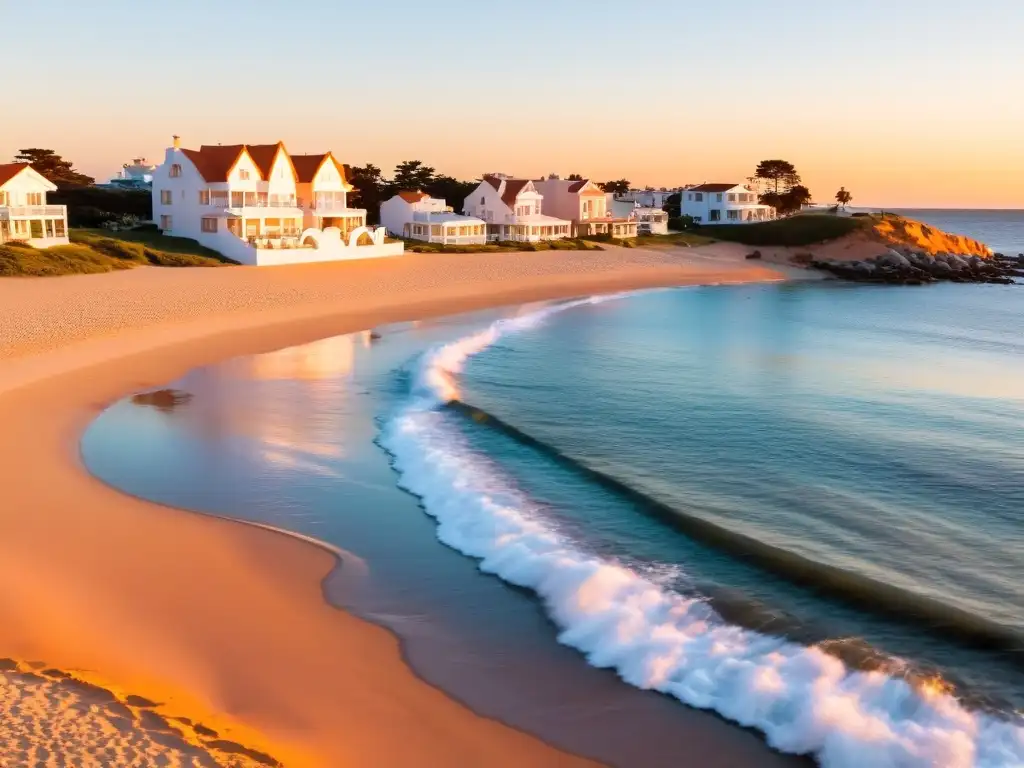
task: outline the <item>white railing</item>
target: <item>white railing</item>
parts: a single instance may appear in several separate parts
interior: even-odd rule
[[[41,206],[22,206],[0,207],[0,214],[6,214],[4,218],[20,217],[43,216],[55,216],[66,217],[66,206],[60,205],[43,205]]]
[[[219,198],[215,200],[211,200],[211,206],[230,208],[234,209],[243,208],[299,208],[295,199],[282,201],[272,200],[255,200],[229,201]]]

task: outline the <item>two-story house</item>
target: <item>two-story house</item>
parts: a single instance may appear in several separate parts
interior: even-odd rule
[[[480,184],[464,201],[463,214],[483,220],[486,224],[488,241],[535,241],[564,238],[570,236],[572,222],[542,213],[543,196],[530,179],[514,179],[500,174],[489,174],[484,176]]]
[[[402,243],[386,243],[384,230],[365,227],[366,210],[346,208],[346,194],[351,188],[345,179],[344,167],[329,154],[291,156],[282,142],[265,145],[203,145],[197,150],[183,148],[176,136],[172,147],[166,150],[164,163],[154,170],[152,194],[154,219],[164,234],[191,238],[243,264],[273,264],[371,257],[402,253]]]
[[[380,205],[380,222],[392,236],[444,244],[482,244],[487,242],[486,223],[481,219],[455,213],[445,200],[433,198],[422,191],[402,191]]]
[[[681,192],[681,213],[686,216],[690,216],[701,224],[728,224],[749,223],[772,220],[776,218],[775,208],[759,203],[757,193],[744,185],[731,183],[705,183],[685,189]]]
[[[615,238],[631,238],[637,236],[637,222],[629,217],[617,217],[609,210],[607,194],[595,183],[589,180],[566,180],[553,176],[533,183],[543,197],[543,210],[546,214],[571,221],[573,236],[606,235]]]
[[[66,206],[47,204],[47,193],[55,191],[58,187],[25,163],[0,164],[0,243],[11,241],[21,241],[38,248],[46,248],[54,245],[69,244]]]

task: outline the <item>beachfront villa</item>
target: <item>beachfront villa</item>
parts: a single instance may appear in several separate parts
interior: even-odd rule
[[[681,194],[681,214],[690,217],[702,224],[731,224],[761,222],[776,219],[776,213],[773,207],[759,203],[757,193],[748,187],[740,184],[728,183],[706,183],[684,189]]]
[[[663,189],[658,190],[650,189],[631,189],[626,193],[615,197],[616,201],[632,203],[636,208],[652,208],[663,209],[668,202],[668,198],[680,191],[679,189]]]
[[[632,211],[632,216],[636,223],[638,234],[661,235],[667,235],[669,231],[668,224],[668,213],[660,208],[644,207],[637,207]]]
[[[543,194],[538,191],[533,181],[526,179],[514,179],[502,174],[488,174],[464,202],[463,211],[465,215],[483,220],[486,224],[488,241],[527,241],[532,242],[570,237],[571,221],[542,213]]]
[[[434,198],[421,191],[402,191],[380,205],[380,222],[392,236],[443,244],[483,244],[487,242],[487,225],[482,219],[458,214],[444,200]]]
[[[402,254],[403,243],[386,243],[384,227],[366,227],[366,210],[347,208],[347,195],[352,189],[346,179],[344,167],[330,152],[314,155],[291,155],[282,143],[263,145],[203,145],[197,150],[182,148],[176,135],[172,146],[166,150],[164,162],[154,171],[152,192],[154,220],[164,234],[190,238],[238,262],[251,265],[271,265],[381,257]]]
[[[54,245],[68,244],[67,208],[63,205],[51,205],[47,203],[46,195],[57,190],[57,186],[36,171],[27,163],[0,164],[0,242],[20,241],[37,248],[47,248]]]
[[[606,235],[615,238],[631,238],[637,236],[637,222],[629,217],[616,217],[609,211],[607,194],[595,183],[589,180],[568,180],[553,176],[532,183],[543,197],[542,208],[546,214],[571,221],[571,234],[576,237]]]

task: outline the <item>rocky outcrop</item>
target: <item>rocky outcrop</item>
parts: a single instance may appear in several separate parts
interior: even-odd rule
[[[918,285],[940,281],[982,283],[1015,284],[1014,278],[1024,278],[1024,255],[1016,257],[1006,257],[998,254],[991,258],[983,258],[977,255],[961,255],[942,252],[931,254],[923,251],[891,249],[877,257],[860,261],[838,260],[814,260],[811,266],[840,278],[860,282],[912,285]]]
[[[945,232],[932,226],[914,220],[891,214],[887,214],[875,218],[873,225],[874,233],[884,242],[897,249],[908,249],[930,255],[949,254],[990,258],[993,254],[986,245],[969,237]]]

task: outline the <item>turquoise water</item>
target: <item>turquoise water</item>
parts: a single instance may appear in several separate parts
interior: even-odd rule
[[[598,302],[544,306],[382,329],[381,341],[352,335],[195,371],[172,385],[178,397],[121,402],[100,416],[82,442],[91,471],[125,490],[176,505],[266,522],[332,541],[367,561],[370,576],[358,592],[334,598],[395,629],[426,676],[476,707],[566,746],[623,765],[674,765],[688,754],[695,706],[757,730],[775,750],[813,755],[825,765],[1015,765],[1023,761],[1024,641],[1024,293],[1012,286],[937,286],[924,289],[792,284],[670,290]],[[706,717],[697,732],[722,736],[721,766],[774,761],[746,732]]]

